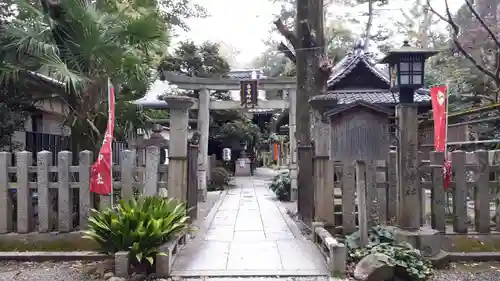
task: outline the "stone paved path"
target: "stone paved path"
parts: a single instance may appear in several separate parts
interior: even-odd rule
[[[320,276],[329,274],[324,260],[316,246],[302,236],[299,230],[276,201],[272,192],[268,190],[269,178],[255,177],[247,178],[235,178],[236,188],[230,189],[220,203],[215,205],[212,212],[213,217],[202,232],[180,252],[173,265],[172,276]]]

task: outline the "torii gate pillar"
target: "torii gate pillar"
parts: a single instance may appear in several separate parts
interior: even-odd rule
[[[210,115],[210,91],[206,88],[201,90],[199,96],[198,121],[198,129],[200,132],[200,137],[198,155],[198,200],[202,202],[206,202],[207,190],[207,171],[209,174],[208,167],[208,149],[209,137]]]

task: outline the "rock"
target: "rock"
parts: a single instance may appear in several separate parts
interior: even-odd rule
[[[393,266],[388,265],[390,257],[384,254],[378,253],[370,254],[363,258],[356,266],[354,272],[354,279],[362,281],[377,281],[392,280],[395,274]]]
[[[131,276],[130,281],[142,281],[146,279],[147,277],[147,275],[143,274],[133,274],[135,275]]]
[[[109,278],[114,277],[114,273],[112,272],[108,272],[104,274],[103,278],[106,280],[111,279]]]
[[[96,273],[97,273],[101,275],[105,275],[106,272],[111,271],[114,269],[114,260],[106,260],[97,264],[96,265]]]
[[[126,281],[126,279],[124,278],[114,276],[109,279],[107,280],[110,281]]]

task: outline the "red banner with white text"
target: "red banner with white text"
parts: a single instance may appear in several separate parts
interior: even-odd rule
[[[431,99],[432,103],[432,108],[434,124],[434,145],[435,151],[441,152],[445,152],[445,162],[443,166],[444,187],[447,189],[451,180],[451,165],[447,158],[446,144],[447,140],[447,105],[448,99],[446,86],[435,86],[430,88]]]
[[[98,155],[97,160],[91,167],[90,187],[90,191],[102,195],[110,195],[112,192],[112,144],[114,131],[115,105],[115,100],[114,89],[108,78],[108,120],[105,134],[101,148]]]

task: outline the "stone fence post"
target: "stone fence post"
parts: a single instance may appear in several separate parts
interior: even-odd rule
[[[194,104],[195,99],[184,96],[162,96],[161,98],[166,102],[170,110],[170,133],[169,154],[168,177],[167,184],[168,194],[170,198],[177,198],[178,200],[185,201],[187,192],[187,148],[189,119],[189,110]]]

